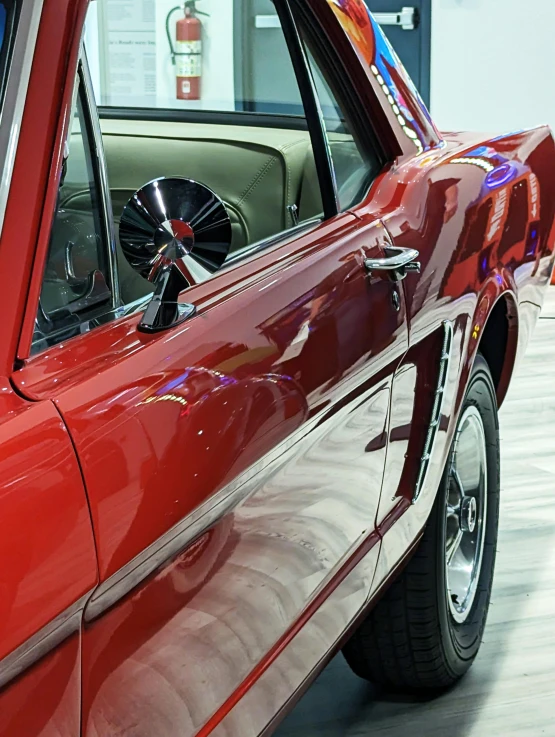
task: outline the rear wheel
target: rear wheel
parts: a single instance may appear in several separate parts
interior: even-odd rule
[[[451,686],[466,673],[478,653],[487,617],[493,578],[498,527],[499,493],[499,442],[496,395],[488,365],[482,356],[478,354],[440,487],[423,537],[415,554],[397,581],[393,584],[344,648],[346,660],[357,675],[393,690],[433,693]]]

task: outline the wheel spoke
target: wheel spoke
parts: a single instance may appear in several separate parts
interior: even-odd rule
[[[459,504],[465,496],[464,489],[457,469],[453,466],[451,470],[451,478],[453,479],[454,483],[458,496],[459,500]]]
[[[446,508],[446,536],[445,541],[446,591],[450,612],[454,620],[459,624],[465,621],[473,605],[479,581],[484,544],[487,507],[487,455],[485,430],[479,410],[471,404],[463,411],[452,448],[452,460],[449,472],[449,484]]]
[[[446,561],[448,566],[450,565],[457,551],[459,550],[462,540],[464,534],[462,530],[459,528],[456,534],[455,538],[452,543],[449,547],[446,552]]]

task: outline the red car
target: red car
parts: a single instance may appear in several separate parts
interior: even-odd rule
[[[239,44],[240,26],[201,16],[188,1],[174,47],[172,15],[166,23],[173,57],[156,39],[157,27],[144,2],[143,31],[126,4],[103,0],[82,44],[88,0],[3,0],[0,4],[1,51],[0,204],[1,337],[0,576],[0,736],[5,737],[251,737],[269,733],[339,647],[356,673],[388,688],[431,694],[453,685],[470,667],[481,644],[492,586],[499,512],[499,446],[497,413],[540,310],[554,259],[555,143],[546,127],[495,137],[439,133],[406,73],[362,0],[275,0],[271,14],[257,16]],[[215,55],[227,53],[230,64],[214,64]],[[86,56],[97,61],[91,82]]]

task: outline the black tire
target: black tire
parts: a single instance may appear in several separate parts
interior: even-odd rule
[[[431,696],[452,686],[467,672],[476,657],[480,647],[488,612],[494,572],[498,528],[500,475],[498,418],[495,390],[488,365],[482,356],[478,354],[471,376],[466,397],[461,412],[461,418],[468,406],[475,406],[479,413],[484,427],[487,467],[487,506],[482,563],[476,594],[465,621],[459,625],[451,613],[446,593],[445,549],[446,533],[446,507],[450,482],[446,471],[450,468],[452,451],[423,537],[412,559],[344,647],[344,656],[355,674],[389,690]]]

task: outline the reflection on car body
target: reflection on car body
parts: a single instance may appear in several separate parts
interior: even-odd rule
[[[16,737],[52,734],[151,737],[268,734],[340,645],[355,673],[391,687],[431,694],[453,685],[475,660],[486,620],[494,567],[499,486],[497,413],[541,307],[554,262],[555,142],[547,126],[496,137],[439,133],[407,74],[362,0],[277,0],[265,50],[279,85],[258,88],[226,29],[230,65],[217,92],[204,83],[202,101],[168,99],[161,75],[156,107],[136,108],[137,91],[91,77],[81,39],[87,0],[0,2],[6,12],[0,159],[5,161],[0,192],[0,267],[8,277],[0,296],[3,336],[0,342],[0,561],[0,736]],[[115,31],[113,15],[97,16],[101,47]],[[173,95],[175,72],[168,57],[156,71],[170,74]],[[434,668],[422,668],[422,651],[435,651]],[[418,621],[421,600],[428,614]]]

